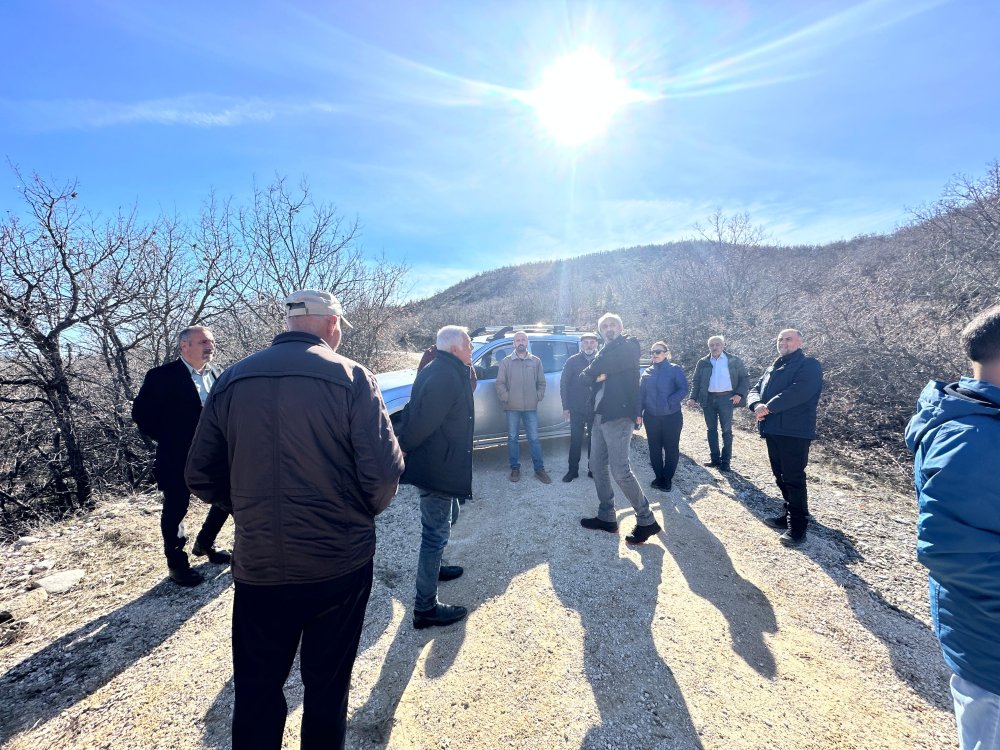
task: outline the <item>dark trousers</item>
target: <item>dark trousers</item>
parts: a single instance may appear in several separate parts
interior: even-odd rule
[[[659,483],[671,482],[676,470],[679,458],[679,445],[683,422],[682,412],[678,412],[664,416],[644,416],[643,423],[646,432],[650,455],[650,462],[657,480]]]
[[[773,475],[785,501],[785,511],[789,521],[789,528],[795,532],[805,530],[808,524],[808,510],[806,470],[811,439],[780,436],[766,436],[767,451]]]
[[[593,423],[593,416],[580,412],[570,411],[570,442],[568,462],[569,473],[577,474],[582,451],[584,433],[586,433],[586,447],[589,464],[591,450],[591,435]]]
[[[169,485],[160,484],[163,500],[160,523],[168,567],[175,569],[186,569],[189,565],[188,557],[184,550],[186,538],[181,532],[180,526],[189,508],[191,495],[185,485],[176,483]],[[215,506],[211,506],[204,523],[196,538],[197,542],[203,547],[207,548],[213,545],[229,514]]]
[[[357,571],[320,583],[268,585],[235,584],[232,629],[235,698],[232,729],[232,750],[280,750],[288,706],[282,691],[301,641],[300,668],[304,691],[300,747],[304,750],[322,750],[345,747],[348,700],[351,674],[359,644],[366,607],[372,587],[373,565],[370,561]]]
[[[703,413],[705,420],[711,461],[726,466],[730,465],[731,457],[733,436],[732,429],[734,407],[730,399],[734,396],[732,391],[721,393],[709,393],[707,402],[703,405]],[[722,447],[720,452],[718,432],[721,428],[722,436]]]

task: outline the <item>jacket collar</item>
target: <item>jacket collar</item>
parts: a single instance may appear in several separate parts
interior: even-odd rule
[[[307,343],[311,345],[318,345],[333,350],[325,341],[318,336],[307,332],[297,331],[287,331],[276,336],[272,342],[272,346],[288,343]]]

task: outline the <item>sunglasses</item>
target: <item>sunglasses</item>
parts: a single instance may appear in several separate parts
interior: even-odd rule
[[[651,350],[651,354],[655,356],[656,355],[658,355],[666,353],[666,350],[658,349],[660,350]]]

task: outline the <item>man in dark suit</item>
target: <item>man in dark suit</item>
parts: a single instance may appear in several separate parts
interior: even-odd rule
[[[149,370],[132,407],[132,417],[142,432],[157,442],[154,475],[163,497],[161,528],[170,579],[182,586],[194,586],[202,581],[202,575],[191,568],[184,548],[186,540],[182,522],[188,510],[190,495],[184,477],[186,459],[205,401],[221,370],[210,365],[215,349],[214,337],[210,329],[202,326],[192,326],[181,331],[178,337],[180,356],[177,360]],[[230,560],[230,553],[214,548],[215,540],[229,513],[212,506],[192,548],[194,555],[207,557],[214,564],[227,564]]]
[[[772,472],[784,500],[784,513],[765,520],[768,525],[783,531],[780,541],[784,546],[797,546],[806,541],[809,512],[808,507],[806,469],[811,442],[816,436],[817,407],[823,384],[822,368],[819,361],[801,351],[804,337],[797,329],[783,329],[777,336],[777,349],[779,356],[764,373],[748,395],[747,405],[755,414],[760,434],[765,440]]]

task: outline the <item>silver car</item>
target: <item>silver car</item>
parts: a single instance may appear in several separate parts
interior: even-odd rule
[[[522,329],[527,333],[530,351],[541,360],[546,380],[545,396],[538,406],[539,437],[543,439],[569,435],[569,421],[564,419],[560,394],[560,380],[563,367],[568,358],[579,351],[580,336],[587,331],[572,330],[565,326],[510,326],[480,329],[472,332],[473,351],[472,360],[478,379],[475,395],[475,422],[474,447],[485,447],[506,444],[507,434],[506,416],[496,392],[495,383],[500,361],[513,353],[513,333]],[[394,425],[400,417],[402,410],[409,401],[411,388],[417,373],[416,368],[378,374],[376,378]]]

